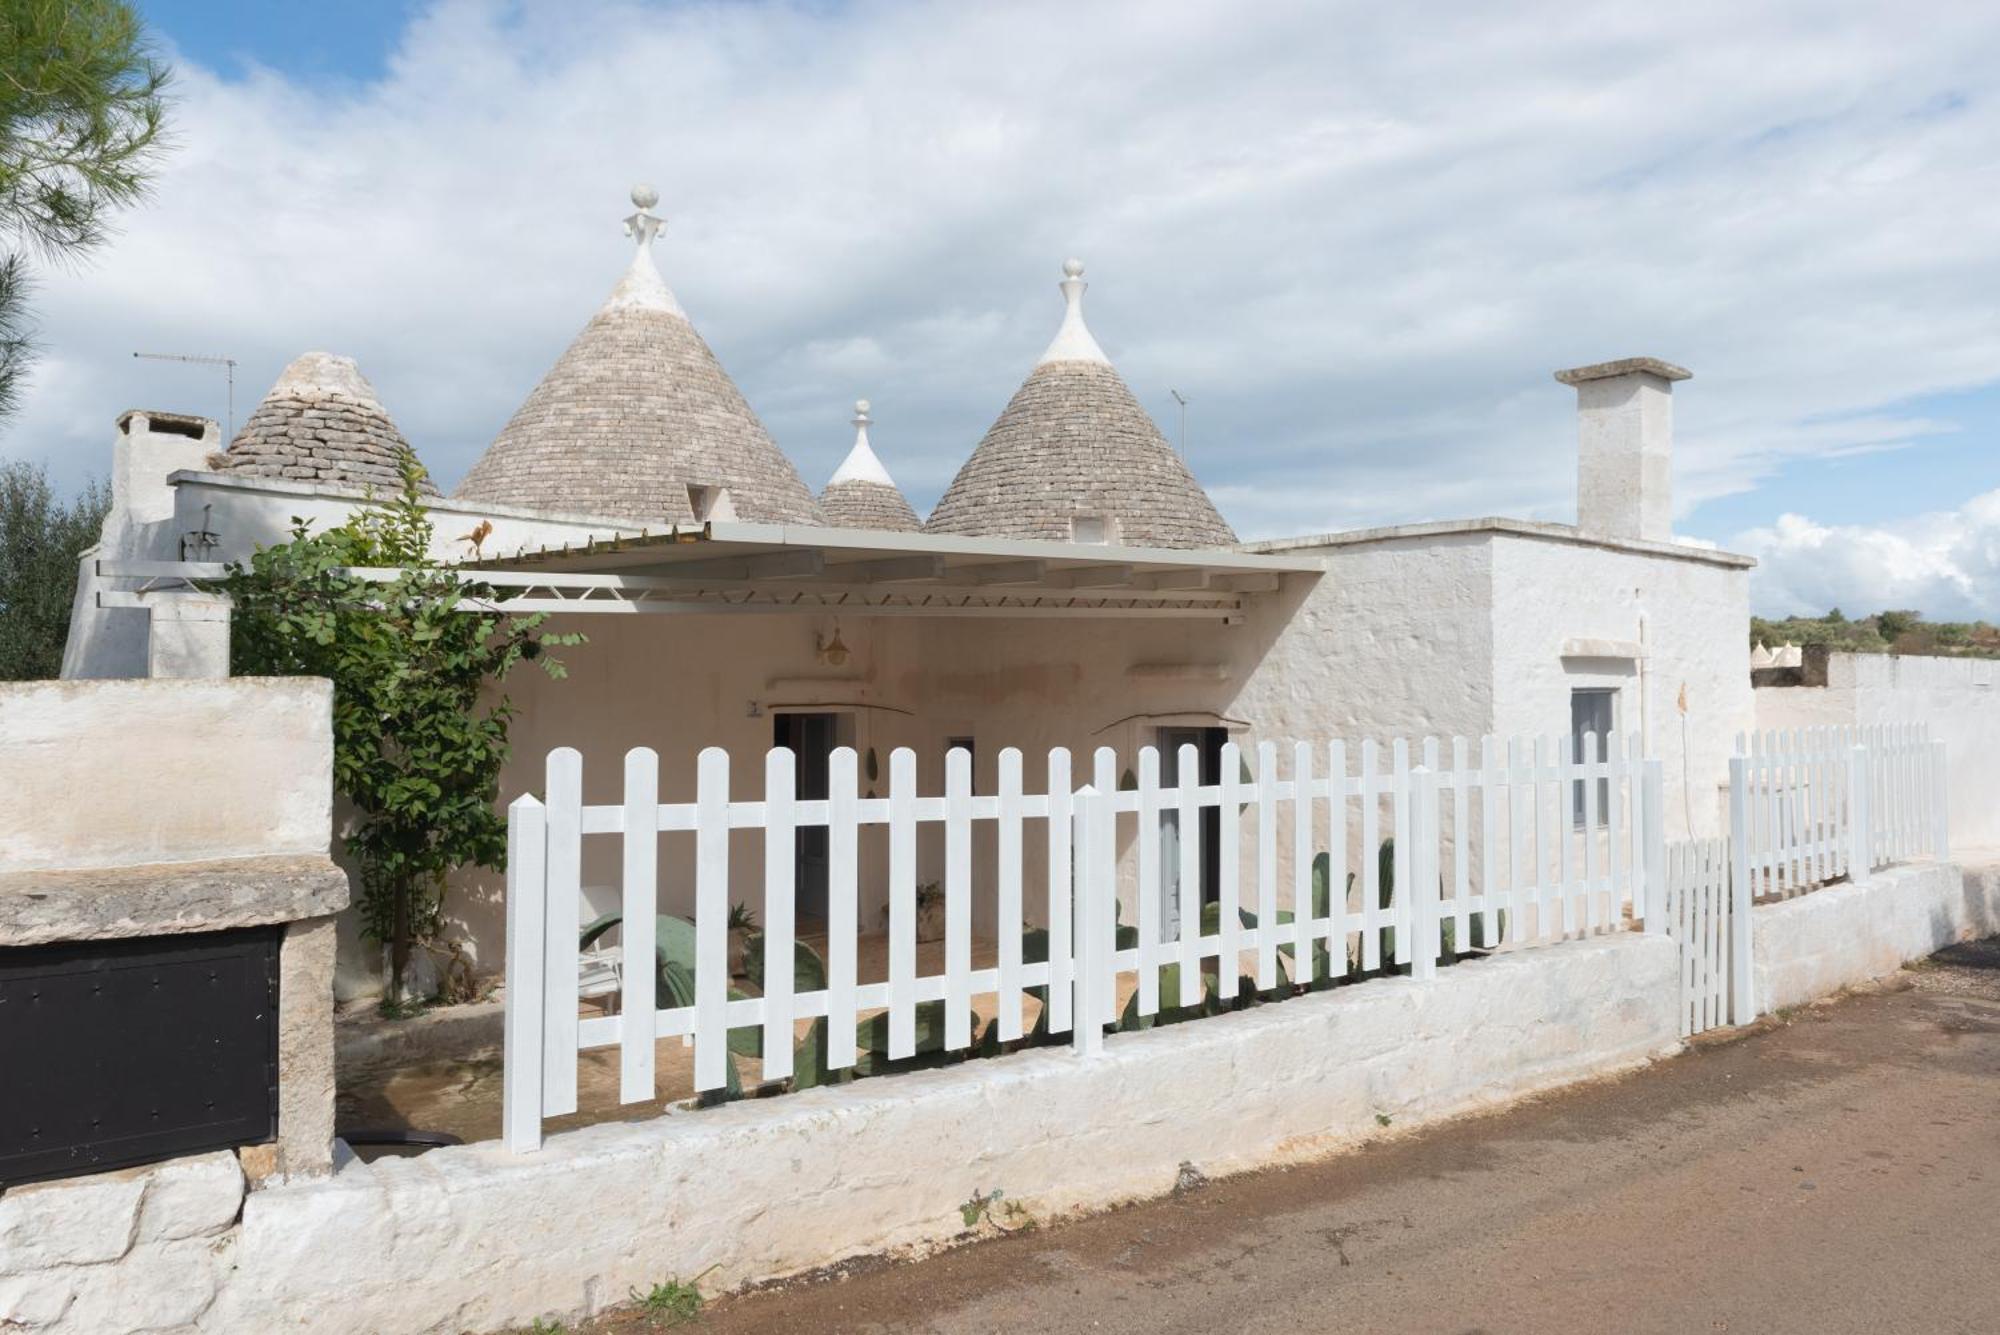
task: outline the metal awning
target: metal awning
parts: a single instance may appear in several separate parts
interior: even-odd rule
[[[1191,551],[1090,544],[1042,542],[719,521],[694,529],[586,541],[576,546],[544,548],[478,562],[480,577],[520,589],[506,604],[513,610],[560,612],[808,612],[859,615],[981,616],[1184,617],[1235,620],[1252,596],[1277,592],[1288,575],[1311,580],[1325,572],[1321,561],[1214,550]]]
[[[686,530],[585,539],[576,545],[527,550],[463,565],[461,578],[509,591],[492,605],[509,611],[569,614],[659,614],[810,613],[868,616],[1167,618],[1238,621],[1252,597],[1276,593],[1288,576],[1311,581],[1325,572],[1319,560],[1211,550],[1189,551],[1090,544],[1039,542],[719,521]],[[143,599],[224,575],[221,563],[105,560],[97,562],[100,576],[147,580],[144,591],[101,593],[105,606],[145,605]],[[394,568],[350,572],[386,582],[398,576]]]

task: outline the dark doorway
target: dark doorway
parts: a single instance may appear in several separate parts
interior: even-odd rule
[[[829,755],[838,743],[840,715],[833,713],[791,713],[773,715],[773,745],[791,749],[796,757],[796,797],[802,800],[825,800],[829,795]],[[795,833],[795,915],[799,924],[823,927],[826,923],[829,876],[829,832],[824,825],[800,826]]]
[[[1187,870],[1179,865],[1179,812],[1170,810],[1162,814],[1161,917],[1163,940],[1179,936],[1179,879],[1184,873],[1198,877],[1199,902],[1205,905],[1219,900],[1221,811],[1218,805],[1199,809],[1198,866]],[[1195,747],[1199,771],[1190,780],[1204,786],[1220,783],[1221,750],[1228,737],[1226,729],[1211,727],[1161,727],[1157,733],[1162,785],[1176,788],[1180,781],[1179,749],[1186,744]]]

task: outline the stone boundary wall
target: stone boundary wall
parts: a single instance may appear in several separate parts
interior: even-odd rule
[[[1040,1219],[1169,1192],[1185,1162],[1210,1175],[1314,1157],[1381,1133],[1378,1114],[1400,1129],[1643,1062],[1675,1050],[1676,949],[1662,937],[1622,935],[1460,964],[1430,982],[1387,980],[1194,1023],[1112,1038],[1096,1061],[1053,1049],[634,1123],[601,1125],[552,1136],[540,1154],[513,1156],[493,1142],[343,1167],[328,1180],[252,1192],[234,1239],[231,1273],[200,1327],[220,1331],[487,1331],[589,1312],[670,1277],[702,1276],[710,1292],[799,1272],[859,1254],[934,1246],[963,1231],[959,1208],[972,1194],[996,1189]]]
[[[2000,933],[2000,864],[1963,869],[1953,863],[1900,866],[1878,872],[1865,882],[1827,887],[1787,900],[1753,908],[1754,995],[1761,1013],[1802,1004],[1887,975],[1954,942]]]

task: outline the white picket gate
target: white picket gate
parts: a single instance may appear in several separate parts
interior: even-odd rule
[[[1733,960],[1748,957],[1750,947],[1748,918],[1735,913],[1731,889],[1731,852],[1729,839],[1675,841],[1667,846],[1667,934],[1680,945],[1680,1032],[1684,1037],[1724,1025],[1746,1023],[1753,1018],[1749,993],[1732,988]]]
[[[793,1076],[795,1023],[826,1017],[829,1069],[857,1064],[856,1019],[886,1011],[890,1061],[916,1053],[918,1005],[942,1001],[945,1051],[971,1046],[973,997],[994,997],[1000,1042],[1023,1037],[1025,993],[1044,988],[1049,1033],[1068,1033],[1077,1052],[1094,1052],[1117,1017],[1118,975],[1134,974],[1138,1015],[1159,1012],[1162,969],[1176,964],[1184,1007],[1211,985],[1223,1001],[1236,998],[1244,955],[1258,992],[1311,983],[1316,944],[1335,978],[1393,963],[1433,976],[1448,922],[1457,951],[1475,939],[1514,948],[1635,925],[1665,930],[1667,883],[1659,761],[1642,758],[1637,740],[1486,739],[1421,742],[1415,765],[1407,742],[1360,744],[1354,765],[1344,743],[1257,746],[1253,773],[1234,742],[1222,747],[1219,783],[1159,786],[1160,756],[1142,748],[1130,786],[1121,785],[1116,751],[1096,750],[1088,783],[1076,788],[1067,750],[1048,752],[1044,792],[1026,792],[1020,751],[999,752],[992,794],[974,794],[970,754],[949,752],[942,795],[920,795],[914,751],[892,751],[886,797],[862,797],[855,751],[833,751],[827,799],[797,799],[794,754],[778,747],[764,757],[761,799],[732,799],[729,753],[711,747],[697,757],[694,801],[661,803],[659,757],[644,747],[626,754],[622,802],[585,805],[581,754],[565,747],[548,754],[545,801],[526,795],[510,805],[504,1138],[518,1152],[539,1147],[542,1119],[575,1111],[579,1050],[618,1046],[622,1103],[656,1099],[655,1041],[690,1037],[697,1092],[727,1084],[731,1029],[762,1029],[761,1079]],[[577,978],[583,840],[607,834],[622,837],[623,973],[620,1014],[581,1016]],[[695,849],[693,1005],[659,1007],[653,989],[660,836],[691,836]],[[830,861],[826,987],[794,989],[795,830],[824,825]],[[762,830],[763,995],[730,996],[731,830]],[[1200,884],[1192,873],[1178,879],[1179,933],[1162,940],[1162,816],[1171,812],[1180,868],[1198,868],[1203,808],[1220,808],[1216,930],[1204,934]],[[862,831],[886,826],[887,979],[857,978]],[[919,974],[916,936],[918,827],[943,827],[944,972]],[[973,969],[973,829],[992,827],[995,966]],[[1046,862],[1040,909],[1048,928],[1047,961],[1024,962],[1020,930],[1026,914],[1025,833],[1039,825]],[[1117,887],[1124,858],[1136,882],[1137,945],[1117,946]],[[1313,861],[1324,851],[1331,871],[1325,914],[1311,912]],[[1281,921],[1279,836],[1289,835],[1290,905],[1307,909]],[[1392,832],[1394,894],[1383,904],[1377,846]],[[1194,747],[1181,748],[1178,774],[1200,772]],[[1393,929],[1392,961],[1382,960],[1383,929]]]

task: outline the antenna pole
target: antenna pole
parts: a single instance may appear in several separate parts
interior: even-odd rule
[[[171,361],[187,364],[219,366],[225,369],[227,389],[227,431],[222,444],[227,447],[234,434],[233,420],[234,412],[234,371],[238,363],[234,358],[221,356],[186,354],[167,354],[140,352],[135,351],[132,355],[137,359]]]
[[[1170,393],[1179,406],[1180,423],[1179,440],[1181,458],[1185,463],[1187,456],[1187,408],[1189,400],[1176,389],[1170,389]]]

